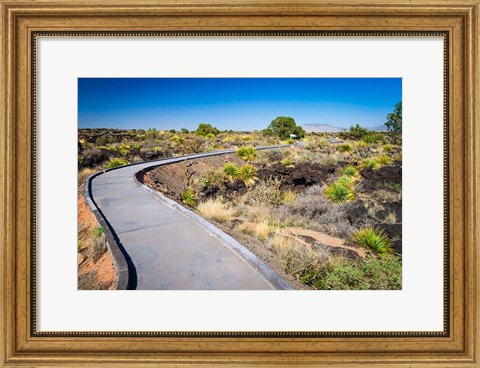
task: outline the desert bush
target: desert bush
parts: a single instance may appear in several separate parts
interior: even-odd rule
[[[268,161],[274,163],[272,162],[277,162],[282,161],[285,155],[283,151],[277,150],[272,150],[270,151],[265,151],[264,154]]]
[[[342,203],[348,201],[353,200],[354,196],[354,194],[348,186],[343,185],[339,183],[333,183],[325,189],[325,196],[332,201],[336,203]]]
[[[354,232],[352,236],[352,241],[357,245],[369,249],[371,249],[380,254],[390,253],[392,250],[392,246],[391,242],[386,234],[381,230],[374,229],[373,227],[368,226]]]
[[[127,155],[130,151],[131,147],[130,146],[125,144],[121,144],[118,149],[119,149],[120,154],[123,156]]]
[[[289,203],[293,202],[296,198],[297,194],[291,191],[285,191],[283,197],[283,202],[285,203]]]
[[[384,154],[375,158],[375,159],[378,163],[382,165],[386,165],[390,164],[391,160],[389,156]]]
[[[199,203],[197,207],[197,211],[204,217],[221,223],[231,220],[233,211],[227,207],[226,203],[222,203],[222,198],[218,198],[214,199],[212,198],[205,201],[206,202]]]
[[[97,226],[92,228],[92,236],[95,238],[100,238],[104,234],[104,230],[103,227],[99,226]]]
[[[368,134],[367,134],[361,138],[362,141],[366,143],[378,143],[382,138],[378,133],[374,132],[368,132]]]
[[[190,188],[187,188],[183,191],[182,196],[182,202],[186,204],[191,207],[193,207],[196,205],[197,201],[197,197],[194,191]]]
[[[352,147],[351,145],[347,143],[342,143],[344,144],[340,144],[339,149],[338,148],[339,152],[345,153],[348,153],[352,151]]]
[[[129,163],[125,160],[120,158],[113,158],[107,163],[106,168],[109,169],[122,166],[127,164]]]
[[[248,199],[251,203],[255,205],[272,206],[278,206],[284,202],[284,196],[281,190],[281,180],[276,178],[270,178],[265,181],[258,183],[248,194]]]
[[[349,166],[344,167],[342,171],[344,175],[353,176],[357,173],[357,169],[353,166],[351,165],[347,165]]]
[[[223,167],[223,172],[225,176],[231,180],[232,180],[236,179],[239,175],[239,169],[237,165],[233,163],[226,163]]]
[[[361,164],[361,167],[367,169],[374,169],[378,166],[378,162],[374,159],[372,159],[368,158],[368,159],[363,160]]]
[[[250,146],[246,147],[241,147],[237,149],[237,156],[247,162],[251,162],[256,158],[257,154],[257,152],[255,148]]]
[[[305,283],[311,285],[316,289],[323,290],[398,290],[402,288],[402,262],[400,256],[389,255],[378,259],[375,257],[368,257],[364,260],[351,260],[343,258],[334,258],[324,264],[321,270],[308,279],[304,279]]]
[[[88,167],[94,167],[101,164],[102,163],[108,159],[108,157],[107,153],[98,149],[87,149],[82,152],[82,159],[80,163],[79,161],[79,168]]]
[[[250,186],[254,184],[257,177],[257,171],[256,167],[250,164],[247,164],[243,166],[238,170],[238,177],[243,180],[246,186]]]
[[[281,161],[282,165],[284,165],[286,167],[292,167],[294,165],[293,160],[289,158],[286,158]]]
[[[222,184],[223,178],[222,174],[219,171],[211,169],[213,170],[208,170],[202,174],[199,180],[200,184],[205,187],[218,186]]]
[[[273,248],[277,254],[283,270],[287,273],[304,283],[310,278],[310,275],[319,273],[324,263],[328,262],[331,257],[331,253],[327,249],[317,250],[307,249],[304,245],[296,244],[292,239],[275,237],[274,241]]]
[[[386,144],[388,145],[384,145],[383,147],[383,151],[389,153],[393,150],[393,149],[392,145]]]
[[[397,193],[401,193],[402,191],[402,185],[399,183],[397,183],[388,181],[384,183],[385,187]]]

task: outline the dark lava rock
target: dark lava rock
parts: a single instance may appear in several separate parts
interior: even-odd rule
[[[346,211],[346,215],[350,223],[353,224],[358,222],[364,219],[368,216],[368,211],[363,202],[359,202],[359,203],[355,205]]]
[[[402,202],[400,201],[396,201],[394,202],[385,202],[381,203],[383,209],[379,211],[377,211],[376,216],[377,218],[382,219],[382,220],[386,218],[389,213],[394,213],[398,223],[402,221]]]
[[[402,232],[402,224],[400,223],[394,224],[390,224],[382,223],[377,226],[377,227],[382,230],[388,235],[392,237],[395,236],[400,236]]]
[[[393,246],[395,252],[398,253],[402,253],[402,242],[401,240],[397,240],[397,241],[392,242],[392,246]]]
[[[375,180],[381,181],[385,181],[397,183],[401,183],[402,181],[402,167],[400,166],[384,166],[375,171],[374,169],[372,178]]]

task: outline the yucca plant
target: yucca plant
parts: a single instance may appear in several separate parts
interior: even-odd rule
[[[190,206],[190,207],[194,207],[195,206],[197,202],[197,198],[195,192],[190,188],[186,188],[182,194],[182,199],[183,203],[184,203]]]
[[[347,165],[349,166],[344,167],[342,171],[344,175],[353,176],[357,173],[357,169],[353,166],[351,165]]]
[[[256,167],[250,164],[246,164],[239,169],[238,173],[238,177],[243,180],[246,186],[249,186],[254,184],[256,179],[257,171]]]
[[[225,176],[231,180],[233,180],[237,178],[239,173],[239,169],[237,165],[233,163],[226,163],[223,167],[223,172]]]
[[[350,144],[346,143],[339,145],[339,152],[346,153],[348,153],[352,151],[352,146]]]
[[[389,156],[385,154],[379,156],[375,159],[379,164],[383,165],[387,165],[390,164],[391,160]]]
[[[107,163],[106,168],[108,169],[117,167],[122,166],[128,164],[128,163],[126,160],[118,158],[113,158]]]
[[[353,184],[353,180],[350,176],[344,175],[337,180],[337,183],[344,186],[349,187]]]
[[[352,200],[354,198],[354,194],[350,188],[346,186],[339,183],[333,183],[325,189],[325,196],[330,200],[336,203],[341,203]]]
[[[369,159],[371,158],[364,160],[361,165],[362,168],[371,169],[373,170],[374,169],[378,166],[378,162],[374,159]]]
[[[365,227],[358,230],[353,233],[352,238],[353,242],[357,245],[366,248],[371,249],[380,254],[386,254],[392,252],[392,245],[390,240],[386,234],[381,230],[374,229],[373,227]]]
[[[257,152],[255,148],[250,146],[248,147],[241,147],[237,149],[237,155],[242,159],[247,162],[251,162],[256,158],[257,154]]]

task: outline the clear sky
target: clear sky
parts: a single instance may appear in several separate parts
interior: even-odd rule
[[[140,129],[155,128],[159,130],[186,128],[190,130],[196,129],[199,123],[209,123],[222,130],[243,130],[247,131],[265,129],[273,119],[279,116],[292,116],[298,125],[309,124],[327,124],[343,128],[347,128],[357,123],[365,127],[372,127],[384,124],[388,113],[392,112],[396,103],[402,100],[402,85],[401,78],[78,78],[78,128],[103,128]]]

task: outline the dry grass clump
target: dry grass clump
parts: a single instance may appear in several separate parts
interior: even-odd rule
[[[197,210],[201,216],[221,223],[232,220],[233,215],[233,210],[223,203],[222,198],[211,198],[197,205]]]
[[[268,239],[271,229],[270,225],[269,224],[266,220],[263,220],[259,222],[245,222],[240,225],[239,225],[238,229],[243,232],[250,235],[255,237],[260,240],[264,240]]]
[[[298,194],[294,200],[279,207],[272,214],[276,222],[290,226],[306,227],[315,230],[328,233],[333,236],[349,237],[352,232],[353,228],[347,219],[345,214],[348,204],[338,204],[330,201],[324,196],[325,187],[320,185],[316,185],[307,189],[304,193]]]
[[[305,277],[307,277],[312,273],[318,273],[321,269],[324,263],[328,262],[332,257],[331,253],[326,249],[308,249],[303,245],[296,242],[294,238],[278,235],[276,235],[272,240],[272,247],[278,256],[282,267],[285,272],[292,275],[303,282]]]
[[[87,167],[85,167],[78,172],[77,181],[78,179],[78,186],[79,186],[85,183],[86,179],[91,175],[95,173],[97,170]]]

